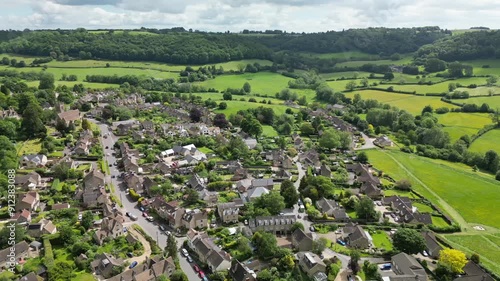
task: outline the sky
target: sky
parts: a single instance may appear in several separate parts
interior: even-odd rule
[[[354,28],[379,27],[397,27],[438,26],[449,29],[465,29],[475,26],[485,26],[494,29],[499,28],[500,8],[500,0],[420,0],[416,1],[402,0],[0,0],[0,29],[51,29],[60,28],[65,29],[83,27],[88,29],[107,28],[138,28],[142,27],[159,28],[181,27],[205,31],[225,31],[238,32],[244,29],[255,30],[279,29],[291,32],[316,32]]]

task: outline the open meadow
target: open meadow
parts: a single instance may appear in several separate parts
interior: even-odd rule
[[[412,61],[412,56],[408,55],[406,56],[402,56],[402,58],[398,60],[368,60],[350,61],[338,63],[336,66],[339,67],[357,67],[361,66],[365,64],[386,65],[399,65],[410,64]]]
[[[206,88],[214,88],[220,91],[226,90],[228,88],[235,88],[240,89],[246,81],[252,86],[251,90],[252,94],[258,94],[272,96],[283,89],[288,87],[288,81],[293,79],[277,73],[267,72],[259,72],[257,73],[250,73],[229,75],[225,75],[217,77],[216,78],[201,82],[196,82],[196,84],[204,86]]]
[[[490,107],[491,108],[496,109],[500,109],[500,96],[491,96],[487,97],[477,97],[471,98],[464,100],[464,103],[471,104],[476,104],[479,106],[480,106],[484,103],[488,104]]]
[[[488,132],[481,136],[473,142],[469,148],[470,151],[475,152],[484,153],[488,151],[489,150],[493,150],[499,154],[500,154],[500,129],[496,129]]]
[[[390,85],[386,84],[380,85],[377,87],[393,86],[394,90],[403,91],[407,91],[412,92],[414,91],[419,94],[435,93],[439,93],[448,92],[448,87],[449,83],[459,83],[464,86],[467,86],[471,84],[481,85],[486,84],[486,78],[482,77],[472,77],[470,78],[462,78],[454,80],[438,83],[431,85],[400,85],[392,84]],[[396,82],[398,80],[393,80]]]
[[[486,87],[479,87],[471,89],[469,88],[462,88],[464,87],[457,88],[457,91],[467,91],[469,94],[469,96],[490,95],[490,93],[495,94],[500,94],[500,87],[496,86],[488,87],[484,86]]]
[[[434,115],[438,118],[440,124],[444,125],[444,131],[448,132],[450,136],[452,143],[459,139],[462,135],[467,135],[471,136],[475,134],[482,128],[486,125],[491,124],[492,121],[489,114],[483,113],[466,113],[451,112],[444,114],[438,114]]]
[[[373,99],[378,101],[382,103],[397,107],[400,109],[405,110],[413,114],[420,114],[422,110],[425,106],[430,105],[434,108],[445,107],[451,108],[455,108],[456,106],[446,103],[440,100],[440,97],[423,96],[419,96],[408,94],[401,94],[375,90],[362,90],[360,91],[354,91],[350,93],[346,93],[346,97],[354,97],[354,93],[359,93],[362,99]]]
[[[470,224],[477,223],[493,227],[500,228],[500,200],[498,194],[500,187],[491,175],[473,172],[471,168],[464,165],[426,158],[393,150],[389,151],[375,150],[366,150],[369,160],[374,167],[387,173],[397,180],[402,179],[409,179],[414,189],[438,205],[457,222],[466,227]]]
[[[283,105],[282,102],[279,104],[269,104],[265,103],[265,104],[258,102],[264,99],[269,100],[265,98],[256,98],[257,102],[239,101],[240,100],[225,101],[227,104],[227,108],[223,110],[218,109],[214,111],[217,113],[223,113],[227,116],[234,114],[241,110],[245,110],[253,108],[257,108],[261,106],[271,108],[274,110],[275,114],[280,115],[285,113],[286,109],[291,107]],[[297,111],[295,108],[291,110]],[[248,97],[245,98],[248,99]]]

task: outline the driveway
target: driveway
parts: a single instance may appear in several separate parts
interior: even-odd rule
[[[373,143],[373,142],[375,139],[370,138],[365,134],[362,131],[361,134],[365,142],[365,144],[360,147],[356,148],[355,149],[355,150],[359,150],[368,149],[376,148],[376,147]]]
[[[141,234],[131,227],[129,227],[128,230],[134,236],[140,241],[144,248],[144,253],[140,256],[134,257],[127,260],[131,263],[135,261],[138,261],[136,262],[140,263],[146,260],[146,258],[151,256],[151,248],[149,243]]]
[[[103,148],[104,158],[113,167],[109,167],[111,174],[106,176],[106,182],[113,184],[114,188],[114,195],[120,200],[123,206],[122,209],[122,213],[130,212],[138,217],[137,221],[132,222],[138,225],[148,234],[157,241],[158,246],[162,249],[164,249],[167,243],[167,235],[158,229],[158,222],[149,222],[142,216],[142,212],[138,208],[136,202],[131,201],[129,197],[125,193],[125,189],[120,188],[122,184],[120,177],[121,173],[113,163],[117,162],[117,158],[111,154],[115,152],[114,147],[119,138],[109,129],[108,125],[93,119],[87,119],[91,122],[99,126],[101,133],[100,140]],[[178,252],[181,269],[187,276],[189,281],[199,281],[200,279],[189,263]],[[178,247],[181,248],[183,242],[187,239],[184,237],[176,237]],[[107,134],[107,138],[102,137]],[[105,149],[107,145],[109,149]]]

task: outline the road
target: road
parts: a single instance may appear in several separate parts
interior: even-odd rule
[[[123,187],[121,178],[120,177],[121,173],[114,164],[118,159],[113,155],[115,143],[118,141],[119,137],[115,136],[108,126],[96,120],[88,119],[89,121],[98,125],[101,132],[100,140],[104,151],[104,158],[108,164],[111,164],[110,170],[111,174],[106,176],[106,182],[113,184],[114,188],[114,195],[121,201],[123,213],[129,212],[137,216],[138,220],[133,223],[138,225],[155,240],[161,249],[164,249],[167,243],[167,235],[161,231],[159,229],[157,222],[149,222],[142,216],[142,212],[138,209],[136,202],[132,202],[125,193],[125,187]],[[180,264],[182,270],[187,276],[190,281],[199,281],[200,279],[192,267],[183,256],[178,253]],[[176,237],[177,244],[179,248],[186,239],[185,237]],[[107,138],[103,137],[107,134]]]

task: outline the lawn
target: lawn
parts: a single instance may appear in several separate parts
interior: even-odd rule
[[[362,99],[373,99],[385,104],[398,107],[400,109],[406,110],[413,114],[420,114],[422,110],[425,106],[430,105],[434,108],[445,107],[451,108],[455,108],[456,106],[440,101],[440,97],[434,97],[418,96],[414,95],[393,93],[375,90],[363,90],[361,91],[356,91],[346,94],[346,98],[347,97],[353,98],[355,93],[360,94]]]
[[[199,151],[203,153],[207,154],[214,153],[212,152],[214,151],[209,148],[205,147],[202,147],[198,148]]]
[[[489,150],[493,150],[500,154],[500,129],[496,129],[488,132],[481,136],[473,142],[469,149],[470,151],[484,153],[488,151]]]
[[[265,126],[262,126],[263,132],[262,134],[263,136],[273,138],[271,137],[276,137],[278,136],[278,132],[271,126],[267,125],[263,125]]]
[[[393,249],[393,247],[388,235],[386,235],[388,234],[384,231],[377,230],[377,232],[373,234],[371,234],[371,236],[373,239],[374,246],[380,249],[384,249],[387,251],[389,251]]]
[[[469,254],[476,253],[481,256],[481,263],[496,273],[500,275],[500,263],[497,262],[500,261],[500,245],[495,243],[485,237],[489,236],[477,235],[463,235],[458,234],[454,235],[445,235],[443,236],[453,247],[463,251]]]
[[[359,71],[348,71],[344,72],[324,73],[319,74],[319,76],[326,80],[344,78],[352,78],[356,77],[358,78],[362,78],[366,77],[367,78],[369,77],[371,73],[367,72]]]
[[[413,61],[411,56],[403,56],[402,59],[398,60],[374,60],[372,61],[368,60],[362,61],[364,60],[358,61],[352,61],[344,62],[336,64],[337,67],[357,67],[361,66],[365,64],[386,65],[400,65],[409,64]]]
[[[32,140],[28,140],[24,142],[18,144],[17,151],[18,149],[18,156],[21,156],[27,154],[35,154],[39,153],[42,147],[41,146],[41,140],[39,139],[34,139]]]
[[[443,219],[443,217],[439,216],[432,216],[432,224],[438,227],[447,227],[449,226],[448,222]]]
[[[419,212],[424,213],[433,213],[434,211],[431,207],[422,203],[416,202],[412,202],[412,206],[413,206],[417,208]]]
[[[382,170],[396,179],[409,179],[414,189],[439,206],[465,228],[468,223],[478,223],[494,227],[500,227],[500,205],[497,198],[500,186],[491,175],[486,176],[474,172],[464,165],[455,164],[440,160],[435,160],[395,151],[367,150],[367,155],[374,167]]]
[[[251,73],[228,75],[219,76],[214,79],[212,79],[202,82],[197,82],[197,84],[202,85],[206,88],[214,88],[221,91],[230,88],[234,88],[241,89],[246,82],[249,82],[252,87],[251,90],[252,94],[258,94],[272,96],[283,89],[288,87],[288,81],[293,79],[277,73],[267,72],[259,72],[257,73]]]
[[[411,199],[416,199],[420,198],[411,192],[398,190],[394,189],[389,189],[391,190],[384,190],[384,195],[387,196],[395,196],[393,195],[409,197]],[[398,167],[393,167],[396,168]],[[386,170],[385,172],[387,172]]]
[[[49,67],[46,71],[54,74],[56,80],[60,80],[63,74],[70,75],[76,75],[79,81],[84,81],[87,75],[105,75],[109,76],[116,75],[120,76],[129,75],[143,76],[157,78],[175,78],[179,77],[179,74],[174,72],[169,72],[150,69],[133,69],[122,67],[108,67],[110,68],[102,67],[74,68]],[[41,68],[39,68],[41,72]]]
[[[464,135],[468,135],[471,136],[475,134],[482,128],[486,125],[491,124],[492,120],[488,114],[480,113],[450,113],[444,114],[438,114],[434,115],[438,118],[440,124],[444,125],[444,131],[448,132],[450,136],[452,142],[454,142]]]
[[[467,85],[474,84],[481,85],[486,83],[486,78],[482,77],[473,77],[469,78],[462,78],[450,81],[448,81],[431,85],[391,85],[395,90],[404,91],[414,91],[420,94],[435,93],[439,93],[448,92],[448,87],[449,83],[459,83],[464,86],[469,86]],[[377,86],[380,87],[386,87],[384,86],[390,87],[386,84]],[[395,79],[396,80],[392,80],[397,83],[399,81]],[[409,82],[411,81],[406,81]]]
[[[271,66],[272,62],[268,60],[254,59],[247,59],[249,60],[245,60],[231,61],[223,63],[219,63],[215,65],[217,69],[220,66],[222,66],[225,72],[230,71],[230,70],[237,71],[243,68],[244,69],[245,68],[247,64],[252,64],[257,63],[261,65],[262,66]],[[208,65],[212,65],[214,64],[210,64]]]
[[[479,60],[463,61],[463,63],[471,65],[474,67],[474,74],[477,75],[489,75],[493,74],[496,75],[500,75],[500,59],[485,59],[483,60]],[[489,65],[489,68],[483,68],[481,67],[485,65]]]
[[[109,64],[111,68],[115,67],[128,68],[132,68],[130,71],[134,68],[137,69],[147,69],[165,71],[169,71],[178,72],[185,69],[186,65],[176,65],[154,62],[128,62],[122,61],[100,60],[75,60],[66,62],[54,60],[46,64],[49,68],[54,67],[77,68],[106,67],[106,64]]]
[[[483,103],[487,103],[491,108],[496,109],[500,108],[500,96],[492,96],[490,97],[480,97],[470,98],[462,102],[469,104],[476,104],[480,107]]]

